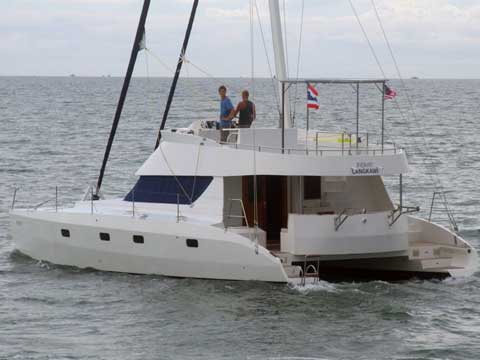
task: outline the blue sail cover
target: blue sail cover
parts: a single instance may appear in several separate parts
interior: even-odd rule
[[[177,204],[177,197],[180,204],[190,204],[196,201],[207,188],[213,179],[213,177],[207,176],[145,176],[141,176],[132,190],[128,193],[124,199],[126,201]]]

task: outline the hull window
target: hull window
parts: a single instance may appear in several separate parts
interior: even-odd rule
[[[198,240],[194,239],[186,239],[186,243],[187,247],[198,248]]]
[[[67,229],[61,229],[61,235],[64,237],[70,237],[70,231]]]
[[[110,241],[110,237],[109,233],[104,233],[102,232],[98,235],[100,236],[100,240],[105,241]]]
[[[133,235],[133,242],[139,244],[143,244],[144,242],[144,237],[140,235]]]
[[[196,201],[208,187],[213,179],[213,177],[207,176],[141,176],[132,190],[128,193],[124,199],[126,201],[155,203],[184,204],[190,204]]]

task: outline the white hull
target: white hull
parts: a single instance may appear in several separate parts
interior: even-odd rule
[[[241,280],[255,280],[273,282],[286,282],[287,278],[280,261],[261,246],[255,253],[255,244],[247,238],[217,227],[115,216],[65,213],[15,211],[11,213],[12,229],[11,233],[17,249],[21,252],[33,258],[51,262],[55,264],[110,271],[143,274],[159,274],[164,276]],[[198,248],[187,247],[185,239],[194,239],[198,241]],[[133,243],[133,235],[143,235],[144,244]],[[99,237],[100,232],[110,233],[110,241],[102,241]],[[61,228],[69,229],[70,237],[62,237]]]
[[[247,280],[274,282],[301,282],[299,267],[291,264],[300,262],[305,257],[278,252],[276,257],[262,246],[258,246],[258,255],[255,250],[255,244],[248,238],[217,226],[136,218],[124,216],[61,212],[16,210],[11,213],[11,233],[17,250],[35,259],[47,261],[56,264],[118,272],[212,279]],[[453,276],[468,276],[476,272],[478,260],[476,251],[462,239],[445,228],[414,217],[409,217],[408,246],[405,251],[319,256],[321,279],[323,267],[328,267],[329,276],[338,269],[339,274],[347,270],[378,272],[379,279],[392,272],[410,273],[421,276],[422,274],[442,277]],[[186,239],[198,240],[198,248],[187,247]],[[144,244],[133,243],[133,235],[144,236]],[[100,231],[110,234],[110,241],[101,241],[99,235]],[[70,237],[63,237],[60,229],[69,229]]]

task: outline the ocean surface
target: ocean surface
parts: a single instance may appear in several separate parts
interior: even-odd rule
[[[212,281],[110,273],[56,266],[31,259],[17,252],[8,237],[8,214],[14,189],[18,187],[16,206],[33,206],[53,197],[58,186],[61,205],[68,206],[82,197],[89,184],[96,181],[122,82],[120,78],[82,78],[0,77],[0,359],[406,359],[480,359],[480,273],[468,278],[433,281],[342,283],[323,282],[306,288],[250,282]],[[428,216],[434,185],[443,186],[462,236],[480,248],[480,80],[425,80],[421,79],[390,83],[398,91],[397,102],[387,101],[385,127],[386,138],[404,147],[409,155],[411,171],[405,178],[405,204],[422,206],[422,216]],[[134,172],[153,150],[169,86],[169,79],[134,78],[107,168],[103,191],[109,197],[125,195],[135,181]],[[182,78],[166,125],[180,128],[197,119],[216,119],[218,110],[217,87],[223,82],[229,89],[233,103],[239,101],[240,90],[247,88],[252,92],[258,114],[257,126],[274,126],[278,120],[278,102],[271,80]],[[319,86],[321,110],[310,113],[310,127],[325,131],[355,131],[355,92],[349,85]],[[380,141],[380,91],[371,85],[360,87],[360,131],[369,133],[369,142]],[[296,106],[291,92],[296,125],[303,127],[305,122],[305,89],[298,88]],[[435,203],[432,219],[448,226],[442,203]],[[398,178],[385,178],[392,198],[398,202]]]

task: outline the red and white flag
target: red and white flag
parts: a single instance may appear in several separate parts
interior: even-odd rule
[[[307,108],[312,109],[319,109],[318,94],[319,96],[318,90],[310,84],[308,84],[307,91]]]

